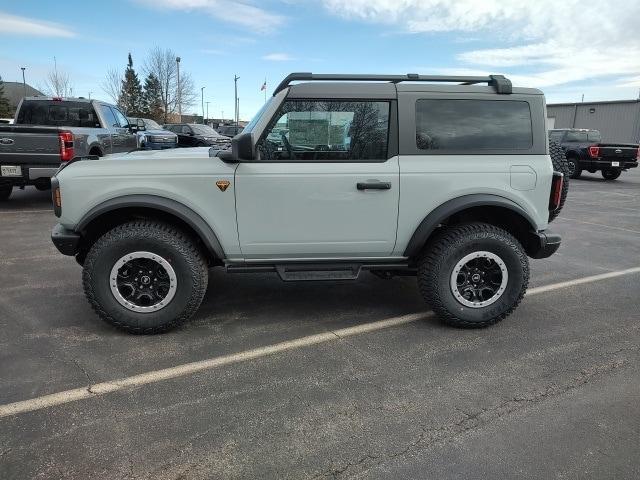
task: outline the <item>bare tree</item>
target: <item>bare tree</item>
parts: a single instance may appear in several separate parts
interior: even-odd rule
[[[147,75],[152,74],[158,79],[160,86],[160,95],[164,112],[165,122],[168,115],[178,110],[178,100],[179,98],[183,111],[194,105],[197,95],[195,91],[192,78],[187,72],[181,72],[179,86],[178,83],[178,69],[176,59],[176,54],[170,49],[163,49],[159,47],[155,47],[148,55],[145,65],[145,72]]]
[[[101,84],[103,90],[111,99],[115,104],[119,105],[121,102],[122,82],[123,78],[123,74],[119,69],[112,67],[107,72],[106,76],[104,80]]]
[[[72,95],[73,87],[68,73],[60,70],[56,67],[52,70],[50,70],[45,81],[46,85],[46,89],[50,95],[58,97],[68,97]]]

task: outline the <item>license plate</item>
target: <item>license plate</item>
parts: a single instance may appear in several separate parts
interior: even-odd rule
[[[22,176],[21,166],[0,166],[0,176],[7,177],[15,177]]]
[[[619,162],[615,161],[614,160],[611,164],[612,167],[619,167]]]

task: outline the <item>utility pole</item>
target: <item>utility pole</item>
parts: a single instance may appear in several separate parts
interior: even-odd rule
[[[238,111],[238,102],[237,85],[237,81],[238,81],[240,77],[236,75],[234,75],[234,82],[235,102],[234,106],[235,110],[235,115],[234,119],[236,127],[237,127],[238,123],[239,112]]]
[[[25,98],[27,95],[26,84],[25,77],[25,73],[26,67],[21,67],[23,79],[23,83],[24,95]]]
[[[183,122],[182,121],[181,98],[180,74],[180,63],[181,59],[180,57],[176,57],[177,71],[177,99],[178,105],[179,123]]]
[[[202,87],[201,88],[201,102],[202,110],[203,122],[202,122],[204,125],[204,118],[205,114],[204,109],[204,99],[203,92],[205,88],[204,86]]]

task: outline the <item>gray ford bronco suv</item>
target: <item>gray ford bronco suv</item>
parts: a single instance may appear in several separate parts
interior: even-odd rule
[[[548,231],[548,223],[557,215],[566,194],[560,153],[550,151],[545,127],[546,109],[543,93],[534,89],[514,88],[504,76],[460,77],[410,75],[347,75],[299,73],[288,75],[227,151],[204,148],[134,153],[102,159],[79,159],[63,166],[52,180],[54,208],[60,223],[53,228],[52,240],[61,253],[74,256],[83,269],[83,284],[88,301],[103,320],[132,333],[163,332],[188,320],[198,308],[207,290],[208,269],[219,265],[229,273],[276,272],[282,280],[354,280],[365,270],[387,279],[395,275],[417,275],[418,288],[429,306],[447,323],[461,327],[485,327],[504,319],[516,308],[525,293],[529,278],[529,258],[546,258],[558,249],[561,237]]]

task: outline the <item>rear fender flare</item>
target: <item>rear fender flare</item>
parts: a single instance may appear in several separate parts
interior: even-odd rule
[[[536,223],[532,218],[520,205],[509,199],[497,195],[487,194],[473,194],[455,198],[442,204],[430,212],[422,221],[414,232],[403,254],[406,257],[412,257],[418,254],[422,249],[431,235],[440,224],[453,215],[469,208],[489,206],[506,208],[515,212],[525,219],[530,226],[532,231],[536,231],[535,227]]]

